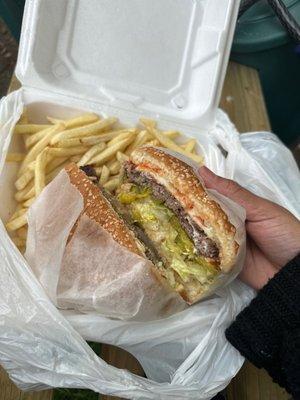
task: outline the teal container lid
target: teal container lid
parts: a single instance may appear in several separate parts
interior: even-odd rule
[[[291,40],[285,28],[281,24],[272,8],[266,0],[260,1],[249,9],[240,19],[237,24],[232,50],[233,52],[240,53],[258,52],[280,46],[287,43]],[[295,18],[300,24],[300,0],[282,0]]]

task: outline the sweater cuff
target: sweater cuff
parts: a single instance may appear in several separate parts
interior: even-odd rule
[[[233,346],[239,350],[241,354],[259,368],[265,368],[270,374],[281,386],[285,386],[282,376],[281,366],[279,364],[281,345],[285,334],[299,326],[300,322],[300,254],[276,274],[261,290],[248,306],[240,313],[232,324],[226,331],[226,336],[228,340]]]

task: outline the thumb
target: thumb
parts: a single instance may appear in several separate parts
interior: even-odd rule
[[[260,220],[262,216],[266,216],[266,210],[268,210],[272,204],[271,202],[255,195],[235,182],[231,180],[223,178],[215,174],[210,170],[204,166],[200,168],[200,174],[207,188],[214,189],[223,195],[234,201],[240,205],[245,208],[248,221],[255,221]]]

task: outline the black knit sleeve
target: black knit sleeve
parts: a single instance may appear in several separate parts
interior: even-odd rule
[[[300,255],[291,261],[266,284],[248,306],[240,313],[232,324],[226,331],[226,336],[230,343],[239,350],[241,354],[259,368],[265,368],[272,378],[276,382],[294,395],[297,400],[300,395]]]

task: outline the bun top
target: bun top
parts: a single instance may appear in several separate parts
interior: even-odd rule
[[[226,214],[218,203],[209,196],[192,167],[174,156],[168,154],[161,149],[146,146],[136,149],[131,155],[130,160],[135,166],[137,170],[148,174],[159,183],[163,185],[170,193],[182,206],[185,211],[204,232],[210,238],[214,241],[219,249],[220,269],[224,272],[229,272],[235,264],[236,256],[239,246],[235,239],[236,229],[230,222]]]
[[[134,235],[115,211],[107,199],[103,195],[99,187],[92,183],[85,173],[78,168],[76,164],[73,163],[64,168],[70,179],[71,184],[76,187],[83,197],[84,207],[82,214],[86,215],[98,224],[110,234],[116,242],[125,247],[129,250],[139,255],[144,255]],[[76,224],[73,231],[76,227]]]

